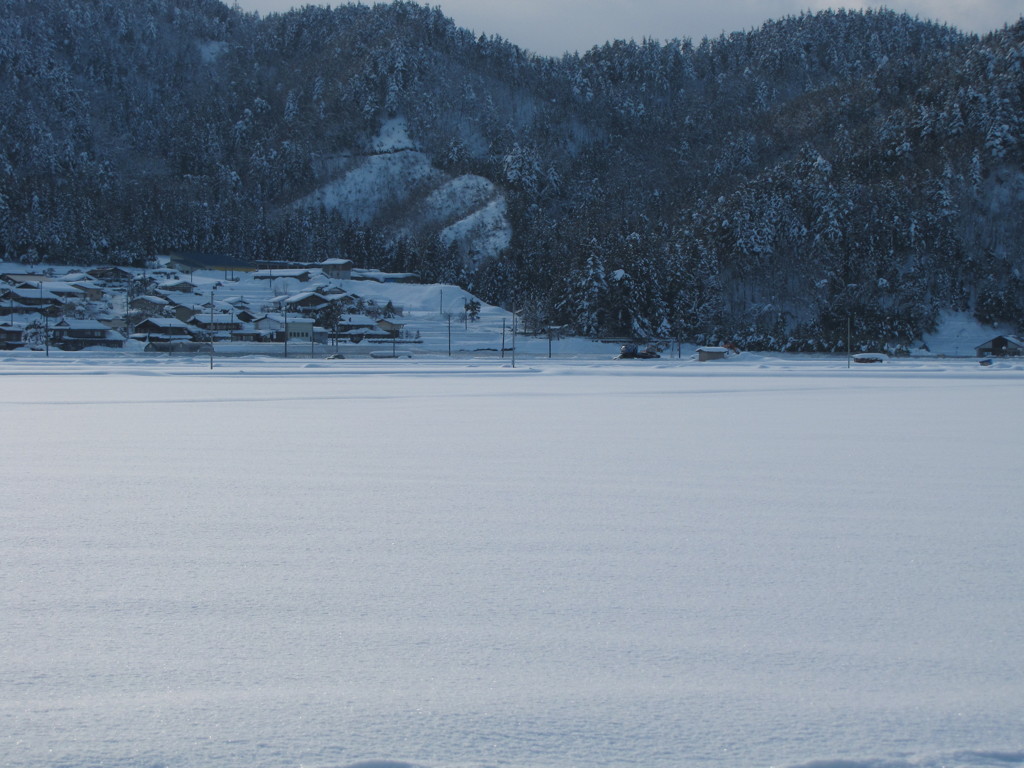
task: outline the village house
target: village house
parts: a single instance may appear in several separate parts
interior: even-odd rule
[[[75,300],[82,300],[87,297],[86,292],[82,289],[69,283],[61,281],[49,280],[36,282],[32,281],[24,281],[15,287],[25,290],[38,292],[41,289],[60,298],[62,301]]]
[[[1019,356],[1024,355],[1024,339],[1013,335],[1001,335],[986,341],[975,348],[977,356],[981,357],[992,356],[1000,357]]]
[[[336,330],[341,333],[364,332],[372,330],[379,330],[375,319],[365,315],[349,315],[340,317],[334,325]]]
[[[291,311],[301,312],[305,313],[318,311],[329,306],[331,302],[324,296],[316,292],[307,291],[286,298],[282,303]]]
[[[294,317],[289,316],[285,329],[286,334],[289,341],[308,341],[312,338],[314,330],[314,320],[302,317]]]
[[[113,330],[120,331],[122,335],[127,335],[127,330],[129,323],[125,316],[118,314],[103,313],[94,318],[101,322],[107,327]]]
[[[405,323],[398,321],[393,318],[381,318],[376,323],[379,328],[393,338],[397,338],[405,326]]]
[[[64,318],[49,326],[51,337],[54,344],[62,349],[72,351],[94,346],[121,348],[124,344],[124,338],[101,322],[93,319]]]
[[[253,272],[252,279],[261,280],[294,279],[300,282],[308,282],[312,276],[310,270],[306,269],[268,269]]]
[[[271,341],[284,341],[287,336],[287,341],[300,340],[309,341],[313,333],[315,323],[312,319],[297,315],[287,315],[273,313],[264,315],[253,321],[253,325],[260,331],[269,332],[270,336],[265,338]]]
[[[129,305],[131,309],[155,315],[160,314],[171,305],[169,300],[162,297],[150,295],[143,295],[132,300]]]
[[[263,311],[266,312],[282,311],[286,305],[285,303],[289,297],[288,293],[274,296],[268,299],[262,306]]]
[[[103,266],[87,270],[86,274],[97,280],[112,282],[126,282],[132,278],[132,274],[129,270],[116,266]]]
[[[195,286],[189,281],[178,279],[168,279],[157,284],[157,289],[164,292],[195,293]]]
[[[34,312],[53,317],[61,314],[64,302],[61,298],[50,292],[40,289],[30,289],[10,288],[0,293],[0,300],[5,310],[14,313],[23,313]]]
[[[38,285],[39,282],[45,282],[53,279],[52,276],[36,273],[4,273],[0,275],[0,281],[4,282],[12,286],[19,286],[28,282]]]
[[[321,269],[324,275],[332,279],[344,280],[351,279],[353,264],[352,260],[341,258],[332,258],[315,265]]]
[[[196,315],[204,311],[204,306],[188,301],[179,301],[171,296],[166,296],[169,302],[170,314],[177,319],[183,322],[188,323]]]
[[[235,318],[232,314],[222,313],[214,313],[212,316],[208,313],[199,312],[191,320],[191,325],[204,331],[209,332],[237,331],[242,329],[242,322]]]
[[[9,350],[22,346],[25,329],[23,325],[7,321],[4,321],[0,323],[0,349]]]
[[[249,305],[247,299],[243,296],[234,295],[230,296],[218,297],[218,302],[236,308],[248,308]]]
[[[82,280],[68,281],[75,287],[83,291],[88,301],[102,301],[106,294],[102,287],[93,281],[85,279]]]
[[[242,324],[240,329],[231,331],[230,336],[232,341],[243,342],[255,342],[266,341],[274,333],[271,331],[262,331],[257,329],[252,323],[247,322]]]
[[[175,318],[154,317],[146,319],[135,325],[132,337],[138,339],[163,341],[168,340],[176,340],[191,339],[193,330],[185,323]]]
[[[365,315],[349,315],[338,318],[331,329],[332,338],[348,340],[357,343],[367,338],[385,338],[389,336],[388,332],[381,329],[377,320]]]

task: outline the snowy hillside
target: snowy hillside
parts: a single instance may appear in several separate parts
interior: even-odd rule
[[[418,236],[433,233],[447,246],[454,246],[469,267],[476,267],[481,261],[499,256],[509,247],[512,232],[503,195],[493,183],[481,176],[465,175],[454,178],[434,167],[428,155],[417,149],[409,134],[405,119],[393,118],[384,122],[379,133],[370,143],[370,152],[346,165],[333,167],[340,173],[294,204],[300,208],[323,206],[360,225],[374,225]],[[323,170],[333,170],[331,165],[323,165]]]

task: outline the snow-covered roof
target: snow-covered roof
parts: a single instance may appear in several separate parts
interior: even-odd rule
[[[193,318],[193,322],[214,323],[227,323],[238,322],[232,314],[228,313],[215,313],[211,316],[209,312],[204,313],[200,312]]]
[[[48,322],[48,318],[39,313],[33,312],[28,312],[15,315],[6,315],[0,322],[8,325],[21,327],[30,325],[34,323],[43,323]],[[8,305],[5,301],[3,308],[6,309]]]
[[[345,325],[355,325],[376,326],[376,320],[366,315],[350,315],[348,316],[340,317],[338,320],[338,324]]]
[[[45,281],[50,279],[50,276],[34,273],[2,272],[0,275],[0,279],[10,282],[23,282],[33,280],[37,281],[41,280]]]
[[[328,303],[328,301],[325,297],[314,291],[305,291],[288,297],[284,301],[285,303],[292,304],[301,302],[310,298],[319,298],[323,303]]]
[[[258,323],[262,321],[268,321],[277,323],[282,325],[286,322],[284,313],[266,313],[254,319],[253,323]],[[289,314],[287,317],[287,322],[289,325],[294,324],[311,323],[312,320],[297,314]]]
[[[61,301],[60,297],[53,293],[44,289],[33,289],[11,288],[7,292],[15,297],[32,300],[37,299],[47,299],[53,301]]]
[[[382,338],[391,336],[385,331],[375,326],[373,327],[361,327],[339,332],[338,335],[342,337],[355,337],[359,338],[372,337],[380,337]]]
[[[24,284],[31,287],[28,289],[37,290],[41,288],[45,291],[49,291],[58,294],[80,294],[84,293],[84,289],[67,282],[50,280],[45,282],[25,281]]]
[[[1015,335],[1002,334],[987,340],[981,344],[977,345],[976,348],[986,347],[1001,338],[1004,339],[1011,344],[1018,347],[1024,348],[1024,340]]]
[[[63,318],[59,321],[54,323],[52,327],[56,328],[63,327],[74,330],[108,330],[108,326],[98,320],[73,318]]]
[[[175,328],[188,330],[189,326],[181,320],[174,318],[153,317],[141,322],[144,323],[149,323],[162,328]]]

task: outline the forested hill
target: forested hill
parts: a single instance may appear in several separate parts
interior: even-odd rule
[[[474,36],[431,8],[405,2],[302,10],[259,18],[212,0],[5,0],[0,6],[0,254],[5,260],[127,263],[172,250],[222,251],[246,258],[314,259],[344,254],[366,267],[420,272],[426,280],[459,281],[490,301],[523,310],[533,322],[568,324],[579,333],[735,341],[765,348],[838,349],[850,317],[860,346],[900,348],[929,328],[943,309],[970,310],[982,320],[1018,329],[1024,318],[1024,21],[981,38],[890,12],[826,12],[766,22],[760,29],[702,41],[616,42],[557,59],[536,56],[500,38]],[[369,183],[375,204],[354,214],[351,202]],[[481,243],[489,237],[505,250],[496,258]],[[397,126],[401,141],[384,141],[381,130]]]

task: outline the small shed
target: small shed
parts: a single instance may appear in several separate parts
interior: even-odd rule
[[[723,359],[727,357],[730,351],[729,348],[718,346],[697,347],[698,361],[703,362]]]
[[[1011,335],[1001,335],[991,339],[976,347],[977,357],[995,356],[999,357],[1016,356],[1024,355],[1024,340],[1017,336]]]

